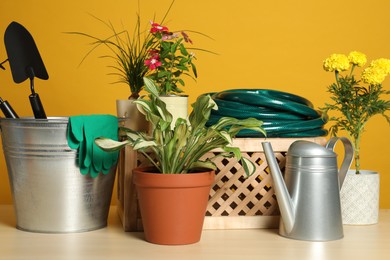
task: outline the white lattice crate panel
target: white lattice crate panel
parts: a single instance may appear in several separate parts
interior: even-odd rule
[[[272,228],[277,227],[279,218],[279,211],[276,199],[272,185],[272,179],[268,169],[265,156],[260,142],[267,141],[271,143],[280,168],[284,170],[285,158],[286,152],[291,144],[298,139],[292,138],[273,138],[269,139],[259,138],[236,138],[234,141],[234,146],[239,147],[243,156],[254,162],[256,166],[256,173],[249,177],[246,176],[240,163],[234,158],[227,158],[219,157],[214,161],[219,169],[216,172],[216,179],[214,184],[210,191],[209,201],[204,224],[204,229],[235,229],[258,228]],[[131,171],[126,173],[118,173],[119,181],[126,181],[126,183],[118,184],[118,187],[122,187],[122,194],[127,194],[126,204],[119,202],[122,206],[118,207],[119,211],[125,231],[135,231],[142,230],[142,221],[139,213],[133,185],[131,182]],[[299,140],[307,140],[325,145],[326,139],[322,137],[317,137],[313,138],[299,138]],[[141,166],[147,164],[147,160],[140,155],[137,155],[137,165]],[[210,158],[220,151],[214,151],[205,155],[204,158]],[[126,160],[130,157],[126,156],[121,158]],[[134,152],[128,149],[127,153]],[[129,175],[125,178],[120,176]]]

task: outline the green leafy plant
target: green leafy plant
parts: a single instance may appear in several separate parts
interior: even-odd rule
[[[195,54],[189,50],[199,50],[214,53],[203,49],[189,48],[184,45],[188,43],[192,44],[192,41],[184,31],[176,32],[170,32],[167,27],[161,25],[168,15],[175,1],[173,0],[169,6],[163,18],[160,23],[150,22],[151,28],[148,30],[141,30],[141,19],[138,11],[134,31],[131,36],[127,30],[117,30],[111,22],[106,22],[94,16],[93,17],[107,27],[112,33],[106,38],[95,36],[82,32],[66,32],[69,34],[80,35],[92,39],[91,43],[92,47],[83,58],[81,63],[93,52],[98,48],[102,46],[106,47],[110,50],[110,54],[101,56],[101,58],[108,58],[113,60],[113,65],[108,65],[113,71],[110,75],[118,76],[118,81],[113,83],[126,83],[130,88],[131,94],[128,99],[137,99],[144,86],[143,77],[148,76],[152,78],[157,83],[159,92],[161,95],[182,93],[179,85],[184,86],[185,84],[181,77],[183,75],[187,75],[194,79],[197,77],[197,72],[194,62]],[[196,32],[197,33],[207,37],[206,35]]]
[[[142,97],[135,101],[150,123],[153,129],[151,136],[144,132],[138,132],[125,128],[120,128],[125,135],[126,140],[122,141],[117,141],[103,137],[95,139],[95,143],[105,151],[116,151],[127,145],[133,146],[131,147],[141,153],[162,173],[182,174],[187,173],[196,168],[202,168],[217,169],[213,161],[214,157],[205,160],[201,160],[202,156],[212,150],[219,148],[223,151],[214,156],[232,157],[234,156],[241,161],[244,169],[248,175],[253,174],[255,166],[249,159],[242,157],[239,148],[231,146],[233,137],[242,129],[251,129],[266,134],[262,127],[262,122],[256,119],[250,118],[242,120],[228,117],[223,117],[214,125],[207,127],[206,124],[210,116],[212,109],[217,109],[217,105],[209,95],[201,95],[192,106],[193,108],[188,120],[181,118],[176,120],[174,127],[171,127],[172,121],[172,116],[168,111],[165,104],[159,97],[158,89],[154,82],[150,79],[144,77],[145,87],[146,91],[149,93],[147,97]]]
[[[155,49],[157,43],[152,34],[147,30],[141,30],[141,18],[138,10],[134,31],[131,36],[127,30],[117,30],[111,22],[107,22],[94,16],[92,16],[110,30],[111,34],[105,38],[95,36],[82,32],[66,32],[69,34],[80,35],[88,38],[92,40],[91,44],[92,47],[83,58],[81,63],[93,52],[100,47],[107,47],[110,52],[108,55],[101,56],[101,58],[108,58],[113,60],[113,65],[107,66],[113,69],[113,72],[108,74],[118,77],[118,81],[112,83],[123,83],[129,86],[131,94],[128,99],[137,99],[144,86],[143,77],[150,73],[149,67],[145,65],[146,60],[150,57],[150,50]],[[169,6],[161,22],[163,22],[169,13],[175,1],[173,0]]]
[[[149,77],[155,81],[158,86],[159,94],[162,95],[166,95],[175,94],[183,92],[178,85],[185,86],[184,80],[180,76],[186,75],[194,79],[197,77],[197,72],[195,64],[193,62],[196,58],[194,53],[187,50],[186,43],[192,44],[192,41],[184,31],[178,32],[170,32],[168,28],[152,21],[150,31],[152,39],[150,46],[154,46],[149,51],[149,56],[145,63],[150,70]]]
[[[341,115],[329,117],[334,123],[330,128],[331,135],[337,135],[340,130],[345,130],[348,134],[353,143],[355,152],[354,158],[356,173],[358,174],[360,170],[360,148],[362,133],[364,132],[366,123],[375,115],[382,115],[390,125],[390,117],[385,113],[390,110],[390,100],[382,98],[386,95],[390,95],[390,91],[383,90],[382,83],[385,78],[390,72],[390,59],[382,59],[373,60],[370,65],[363,70],[361,74],[361,80],[356,79],[353,74],[356,67],[363,67],[367,61],[366,56],[362,53],[354,51],[348,55],[338,54],[333,54],[328,58],[324,60],[323,66],[326,71],[330,71],[335,73],[336,81],[328,87],[328,91],[331,95],[331,99],[334,103],[326,103],[322,110],[325,114],[331,111],[336,111]],[[344,76],[339,73],[350,69],[350,73]],[[366,82],[366,86],[361,84]]]
[[[101,58],[108,58],[114,61],[113,65],[109,65],[108,67],[112,68],[114,72],[108,74],[118,76],[118,81],[113,83],[123,83],[129,86],[131,94],[128,99],[137,99],[143,88],[143,78],[148,72],[148,67],[145,66],[145,60],[149,57],[149,52],[151,36],[150,34],[144,34],[141,30],[140,25],[141,27],[140,15],[137,16],[136,25],[132,37],[130,37],[128,30],[117,31],[115,27],[110,22],[106,22],[96,17],[94,17],[111,30],[112,34],[106,38],[102,38],[85,33],[79,32],[68,32],[68,34],[74,34],[84,36],[93,40],[91,43],[92,47],[83,58],[82,62],[94,51],[101,46],[106,46],[112,54],[101,56]]]

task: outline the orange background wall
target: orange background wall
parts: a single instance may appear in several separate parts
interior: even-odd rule
[[[330,100],[325,88],[334,81],[333,75],[322,70],[322,60],[332,53],[345,53],[356,50],[366,53],[370,59],[390,58],[390,14],[390,0],[359,1],[353,0],[336,1],[288,0],[263,1],[203,0],[191,1],[177,0],[167,20],[167,26],[175,30],[184,29],[200,31],[214,38],[214,40],[192,35],[195,46],[215,51],[219,56],[196,52],[199,75],[197,82],[187,80],[186,93],[190,95],[191,104],[200,93],[236,88],[266,88],[285,91],[304,96],[313,102],[317,108]],[[36,80],[36,90],[40,95],[48,116],[68,116],[80,114],[106,113],[115,114],[115,100],[127,98],[129,94],[127,86],[109,84],[117,79],[107,75],[111,70],[106,67],[111,61],[97,57],[108,53],[104,49],[94,53],[79,67],[79,63],[90,47],[87,39],[62,33],[72,31],[86,32],[98,36],[107,36],[111,33],[89,14],[111,22],[119,29],[123,27],[132,31],[138,6],[137,0],[81,0],[54,1],[48,0],[1,0],[0,5],[0,36],[11,21],[16,21],[24,25],[33,35],[50,76],[48,81]],[[362,145],[362,168],[379,171],[381,175],[380,208],[390,208],[390,193],[389,126],[382,117],[375,117],[367,126]],[[8,64],[5,64],[7,71],[0,70],[0,97],[9,101],[20,116],[32,116],[28,100],[29,86],[28,81],[17,85],[13,82]],[[149,20],[156,16],[160,20],[171,0],[149,0],[140,2],[140,7],[143,26],[147,28]],[[4,157],[0,155],[0,204],[12,203]],[[0,62],[6,58],[5,46],[0,42]],[[384,83],[386,89],[390,91],[390,77]]]

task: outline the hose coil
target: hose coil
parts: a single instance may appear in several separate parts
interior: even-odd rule
[[[211,125],[215,123],[222,117],[231,117],[243,119],[252,117],[263,121],[263,127],[267,134],[267,137],[304,137],[325,136],[328,132],[323,127],[327,121],[327,118],[323,117],[321,113],[313,108],[313,104],[308,100],[298,95],[280,91],[267,89],[233,89],[215,93],[208,93],[218,106],[218,110],[213,110],[207,125]],[[243,130],[238,133],[237,137],[264,137],[262,134],[251,130]]]

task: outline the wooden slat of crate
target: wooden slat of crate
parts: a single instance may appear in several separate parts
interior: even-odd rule
[[[234,158],[219,158],[215,162],[218,168],[215,183],[210,192],[210,196],[204,224],[204,229],[235,229],[258,228],[273,228],[278,226],[279,212],[275,195],[272,186],[272,178],[268,171],[265,157],[262,147],[261,142],[266,141],[271,142],[276,157],[280,166],[283,170],[285,161],[285,154],[291,144],[298,139],[292,138],[235,138],[233,145],[240,148],[242,155],[255,162],[257,166],[256,173],[248,178],[244,178],[245,174],[239,162]],[[134,152],[129,146],[121,151],[118,169],[118,213],[121,219],[125,231],[142,231],[142,220],[139,212],[135,189],[132,183],[132,170],[136,165],[141,166],[147,164],[147,161],[140,155]],[[306,140],[318,143],[324,146],[326,139],[322,137],[316,137],[312,138],[299,138],[299,140]],[[220,151],[216,150],[211,153],[206,154],[204,158],[211,157]]]
[[[137,165],[137,153],[129,146],[127,146],[121,150],[119,156],[117,175],[117,208],[118,214],[122,223],[123,229],[126,231],[136,231],[138,225],[137,221],[139,213],[138,210],[138,205],[135,186],[132,183],[132,171]]]

